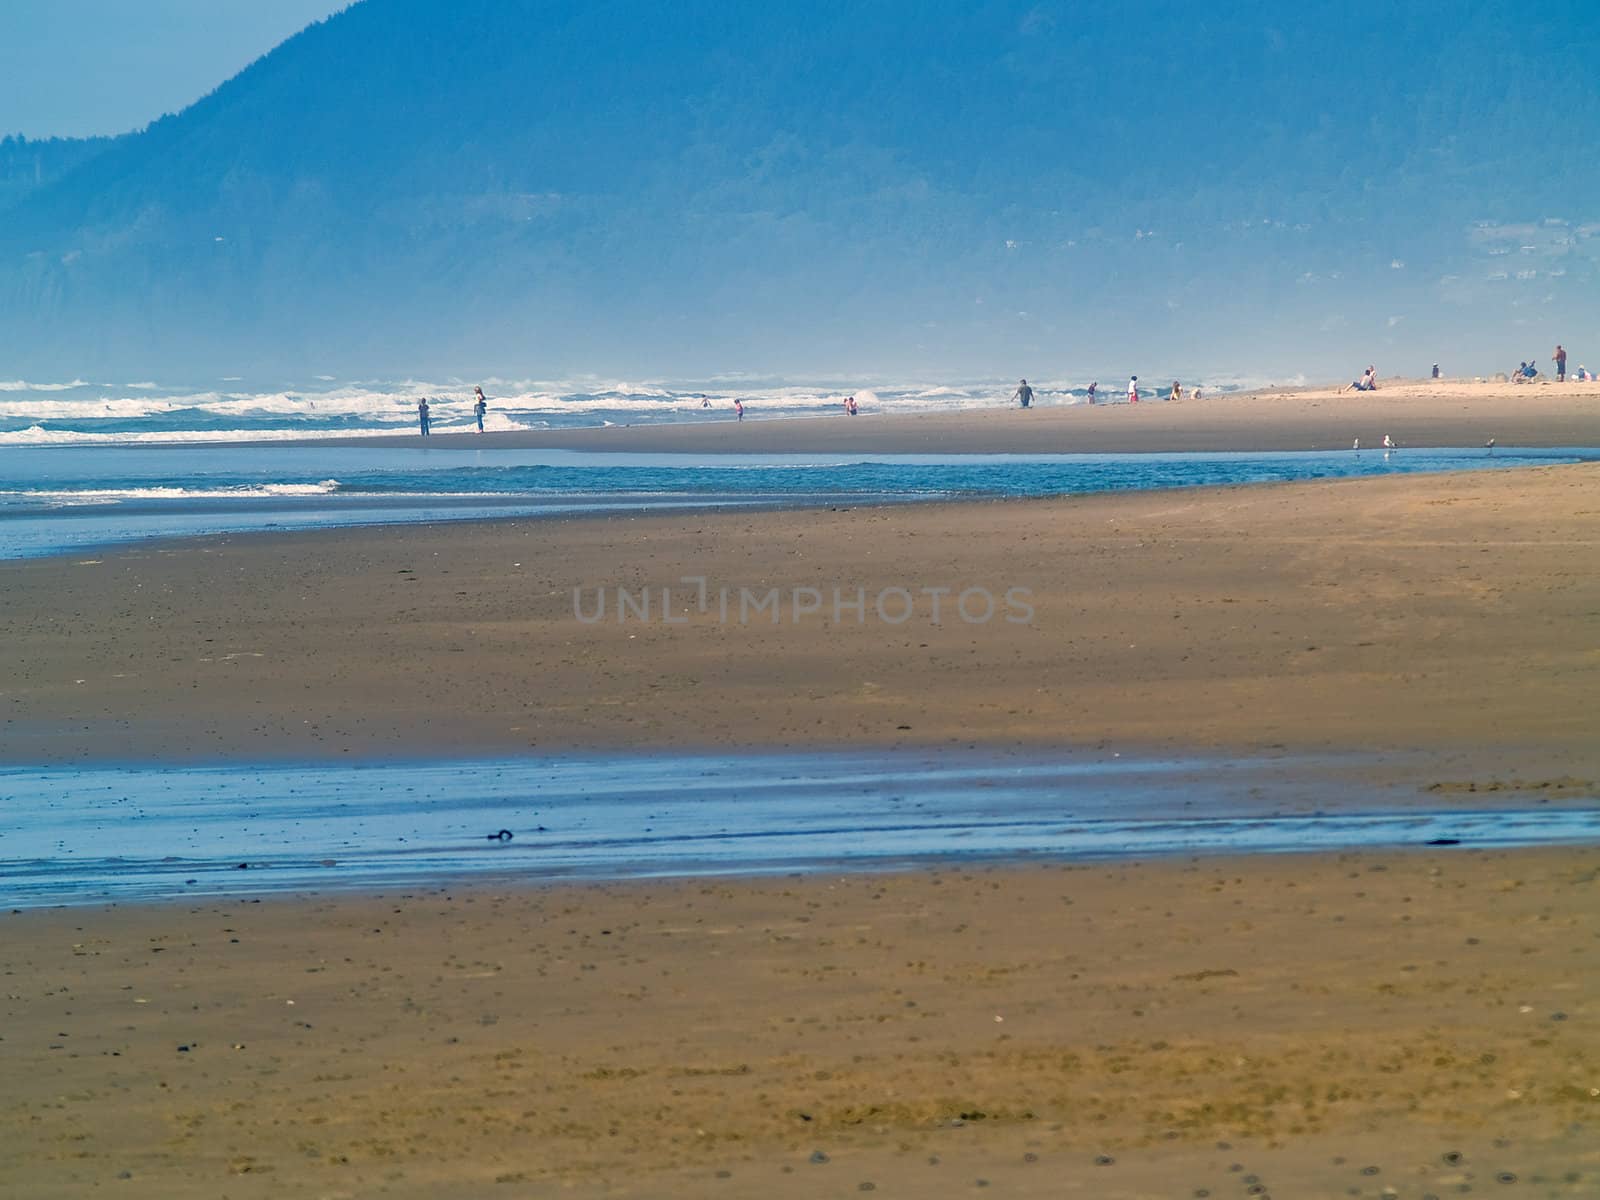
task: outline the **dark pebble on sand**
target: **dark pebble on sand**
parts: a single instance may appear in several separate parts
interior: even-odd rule
[[[1380,1168],[1375,1165],[1370,1165],[1362,1168],[1360,1173],[1365,1176],[1374,1176],[1380,1173]]]
[[[1038,1155],[1033,1152],[1026,1152],[1023,1156],[1023,1161],[1027,1163],[1034,1163],[1038,1161]]]
[[[1552,1013],[1550,1019],[1554,1021],[1564,1021],[1568,1019],[1568,1015],[1562,1011],[1559,1011]]]
[[[1517,1182],[1518,1177],[1513,1172],[1501,1172],[1496,1175],[1496,1181],[1502,1184],[1512,1184]]]
[[[1459,1151],[1450,1151],[1442,1154],[1442,1161],[1447,1165],[1454,1166],[1460,1164],[1464,1158]]]
[[[865,1192],[870,1192],[876,1190],[876,1185],[871,1181],[862,1181],[858,1186],[858,1191]]]
[[[1102,1166],[1114,1165],[1115,1161],[1114,1157],[1102,1154],[1096,1156],[1094,1160],[1095,1165]]]
[[[813,1152],[810,1157],[809,1161],[814,1164],[824,1164],[830,1161],[829,1155],[819,1150]]]

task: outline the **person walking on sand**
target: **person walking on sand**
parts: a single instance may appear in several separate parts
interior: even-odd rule
[[[1033,390],[1026,380],[1021,379],[1017,390],[1012,398],[1019,400],[1021,408],[1026,409],[1031,407],[1033,396]]]
[[[1086,395],[1088,404],[1092,406],[1096,404],[1097,400],[1097,380],[1088,385]]]
[[[1557,382],[1564,382],[1566,373],[1567,353],[1562,345],[1558,344],[1555,349],[1554,358],[1557,376]]]
[[[419,401],[417,408],[418,410],[420,436],[429,436],[431,432],[430,407],[427,398],[423,397]]]
[[[484,432],[484,418],[488,407],[481,386],[476,386],[475,391],[476,398],[473,408],[477,426],[478,433]]]
[[[736,398],[734,406],[737,420],[742,423],[744,415],[744,406],[741,399]]]
[[[1137,403],[1139,398],[1137,384],[1137,375],[1130,376],[1127,392],[1128,403]]]

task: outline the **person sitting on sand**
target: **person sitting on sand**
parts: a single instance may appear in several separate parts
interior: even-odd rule
[[[1174,380],[1169,396],[1169,402],[1173,401],[1177,401],[1181,399],[1182,391],[1179,381]]]
[[[1375,379],[1375,368],[1370,364],[1359,380],[1354,382],[1350,385],[1352,390],[1359,391],[1373,391],[1377,390]]]
[[[1535,361],[1529,361],[1523,369],[1523,374],[1525,379],[1530,381],[1537,377],[1539,373]]]

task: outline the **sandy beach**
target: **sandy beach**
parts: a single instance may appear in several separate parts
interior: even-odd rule
[[[933,869],[894,874],[557,886],[450,885],[401,893],[26,911],[0,916],[0,1193],[52,1200],[107,1191],[126,1196],[972,1196],[1592,1196],[1599,1187],[1600,1044],[1592,1002],[1600,851],[1441,851]],[[0,564],[9,668],[0,684],[0,762],[36,764],[506,755],[588,749],[935,746],[1238,754],[1361,753],[1374,781],[1407,783],[1426,804],[1592,804],[1600,786],[1600,467],[1584,465],[1202,490],[893,507],[545,520],[221,537]],[[918,450],[961,429],[964,449],[1077,449],[1086,430],[1210,449],[1329,438],[1363,404],[1363,437],[1516,430],[1535,444],[1600,444],[1600,426],[1571,393],[1539,389],[1406,419],[1397,389],[1358,399],[1253,398],[1134,410],[760,424],[730,430],[596,430],[620,449],[668,449],[728,433],[742,450],[819,448],[813,429]],[[791,620],[794,590],[1026,589],[1029,621],[836,619],[830,611]],[[682,577],[785,597],[778,623],[702,611]],[[680,588],[647,619],[582,621],[573,597]]]
[[[1148,1197],[1457,1195],[1592,1196],[1600,1185],[1600,1014],[1593,1000],[1600,851],[1458,851],[1022,868],[945,869],[896,875],[667,883],[507,891],[473,888],[371,897],[32,912],[2,917],[4,1099],[0,1101],[0,1192],[46,1200],[107,1192],[135,1197],[732,1196],[1049,1196]]]
[[[869,407],[854,419],[838,414],[806,419],[763,420],[759,407],[748,407],[747,420],[735,423],[724,410],[671,423],[600,428],[488,433],[437,433],[426,443],[439,447],[462,444],[482,448],[540,448],[675,453],[877,453],[881,454],[1211,452],[1346,449],[1358,438],[1372,448],[1387,434],[1403,446],[1482,446],[1490,437],[1507,446],[1600,446],[1600,382],[1514,384],[1452,380],[1383,380],[1377,392],[1363,393],[1326,388],[1289,388],[1204,396],[1201,400],[1146,400],[1132,406],[1121,402],[1126,380],[1102,382],[1102,394],[1117,403],[1060,406],[1045,398],[1025,412],[997,392],[993,409],[946,413],[879,413]],[[424,443],[419,436],[331,439],[303,444]]]
[[[788,747],[827,744],[984,744],[1152,749],[1432,751],[1473,776],[1507,771],[1518,754],[1549,776],[1591,776],[1599,740],[1600,630],[1600,468],[1584,466],[1022,501],[732,514],[529,521],[231,537],[0,565],[12,666],[0,691],[0,758],[20,762],[553,752],[567,747]],[[831,601],[900,587],[919,605],[893,625],[869,601],[863,621]],[[952,612],[955,594],[972,586],[995,597],[992,619],[970,624]],[[654,595],[652,619],[617,620],[616,588]],[[687,575],[731,591],[726,621],[714,599],[702,613]],[[761,599],[776,588],[783,606],[740,619],[740,588]],[[823,611],[793,619],[795,588],[824,596]],[[1013,624],[1004,595],[1025,588],[1032,619]],[[607,620],[579,620],[575,588],[589,616],[602,589],[611,597]],[[938,625],[922,588],[950,588]],[[659,609],[662,587],[676,588],[670,624]]]

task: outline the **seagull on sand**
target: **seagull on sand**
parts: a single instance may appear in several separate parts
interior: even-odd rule
[[[1491,436],[1485,444],[1486,448],[1492,453],[1496,444],[1496,439]]]
[[[1397,448],[1390,435],[1385,434],[1382,443],[1384,449],[1392,449]]]
[[[1354,451],[1359,451],[1360,447],[1360,441],[1359,436],[1353,440],[1352,449]]]

